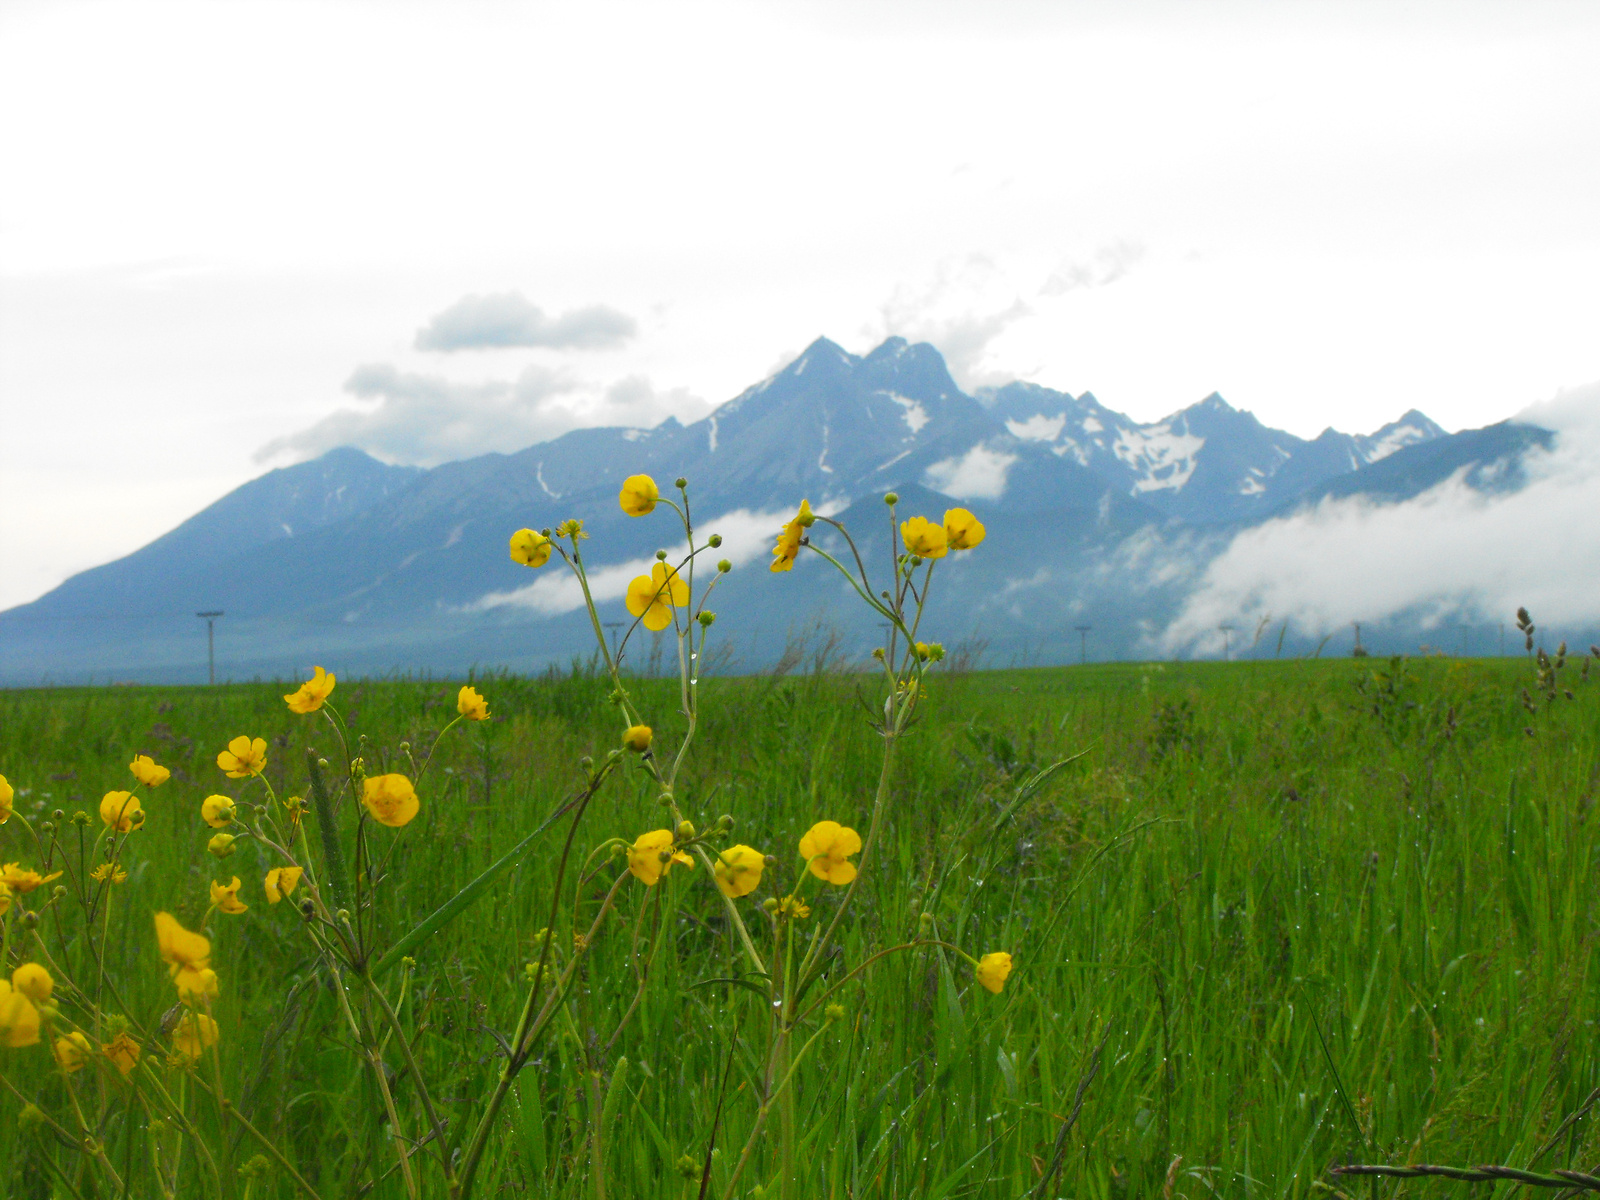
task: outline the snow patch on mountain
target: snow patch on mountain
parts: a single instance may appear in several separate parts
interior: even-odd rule
[[[959,499],[974,500],[997,500],[1003,495],[1008,471],[1017,460],[1017,455],[979,444],[960,456],[944,459],[929,466],[924,475],[924,485]]]
[[[1041,413],[1024,420],[1006,420],[1006,427],[1011,434],[1020,439],[1034,441],[1053,442],[1059,437],[1066,422],[1065,414],[1052,417]]]
[[[1205,444],[1205,437],[1175,431],[1168,421],[1154,426],[1128,428],[1121,432],[1113,448],[1116,457],[1137,472],[1132,494],[1164,490],[1180,491],[1188,482],[1197,464],[1197,456]]]
[[[930,418],[920,402],[891,391],[883,391],[879,393],[885,396],[903,409],[903,418],[913,437],[917,434],[928,424]]]

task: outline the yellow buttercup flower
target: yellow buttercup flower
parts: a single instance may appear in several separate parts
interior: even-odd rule
[[[180,980],[180,992],[184,986],[182,979],[186,974],[192,981],[209,966],[210,942],[205,936],[185,929],[169,912],[157,912],[153,918],[161,957],[169,966],[169,973],[172,978]]]
[[[187,1003],[200,1002],[215,998],[219,992],[218,978],[214,970],[209,967],[198,970],[182,970],[175,979],[180,1001]]]
[[[313,668],[313,678],[303,683],[294,693],[286,694],[284,699],[290,710],[298,714],[309,714],[320,709],[336,685],[336,676],[327,672],[319,665]]]
[[[837,885],[849,884],[856,877],[857,868],[847,859],[862,850],[862,842],[856,831],[833,821],[821,821],[812,826],[799,842],[799,852],[807,861],[809,871],[818,878]]]
[[[641,474],[628,477],[623,483],[619,496],[620,507],[628,515],[634,517],[644,516],[652,512],[659,499],[660,493],[655,481],[650,476]]]
[[[769,569],[774,572],[790,570],[797,556],[804,530],[814,524],[815,516],[809,506],[808,500],[802,500],[796,517],[785,523],[778,537],[778,542],[772,552],[774,560]]]
[[[13,814],[14,797],[15,791],[4,775],[0,775],[0,825],[5,824]]]
[[[219,1034],[217,1023],[207,1013],[187,1012],[179,1020],[173,1030],[173,1044],[179,1055],[191,1061],[199,1060],[205,1048],[216,1044]]]
[[[944,527],[919,516],[910,518],[901,524],[901,535],[908,553],[924,559],[937,559],[945,556],[948,549],[947,536]]]
[[[14,989],[11,983],[0,978],[0,1044],[12,1048],[20,1048],[36,1044],[39,1040],[40,1014],[34,1004],[25,993]]]
[[[510,556],[514,561],[531,568],[539,568],[546,564],[552,552],[552,541],[543,534],[531,529],[521,529],[510,538]]]
[[[637,576],[628,586],[625,600],[628,611],[641,619],[646,628],[652,631],[662,630],[673,622],[672,608],[686,606],[689,598],[688,588],[672,567],[657,561],[650,576]]]
[[[145,817],[140,801],[129,791],[112,791],[105,794],[100,805],[99,811],[102,821],[115,832],[126,833],[139,828],[144,823]]]
[[[984,955],[979,961],[976,970],[977,981],[992,994],[999,994],[1012,968],[1012,956],[1005,952],[993,952]]]
[[[741,897],[749,894],[759,885],[765,862],[764,855],[748,845],[740,844],[723,851],[718,856],[713,868],[717,885],[724,895],[731,897]]]
[[[134,1070],[141,1056],[141,1047],[127,1032],[121,1032],[110,1042],[102,1045],[102,1051],[111,1061],[125,1078]]]
[[[363,803],[375,821],[390,827],[400,827],[409,823],[417,814],[420,804],[412,783],[406,776],[398,773],[367,777],[364,782]]]
[[[973,548],[982,542],[986,535],[985,526],[969,511],[963,508],[952,508],[945,512],[943,521],[946,538],[949,549],[961,551]]]
[[[64,1074],[72,1074],[84,1067],[93,1053],[93,1048],[87,1037],[82,1032],[72,1031],[57,1038],[53,1045],[53,1057]]]
[[[12,892],[10,886],[4,883],[0,883],[0,916],[4,916],[11,906],[12,900]]]
[[[680,863],[693,868],[693,860],[685,853],[675,849],[675,838],[672,830],[662,829],[648,832],[637,838],[628,852],[628,870],[648,886],[654,886],[674,863]]]
[[[285,896],[291,894],[297,887],[304,870],[299,867],[291,866],[274,868],[267,872],[264,882],[264,888],[270,904],[276,904]]]
[[[26,894],[34,889],[59,877],[63,872],[57,871],[45,876],[30,869],[23,869],[19,863],[13,862],[4,865],[0,870],[0,883],[15,893]]]
[[[575,541],[580,540],[588,540],[589,536],[584,530],[582,519],[570,518],[561,522],[556,528],[556,536],[567,537]]]
[[[128,877],[127,872],[116,863],[108,862],[99,865],[90,872],[91,878],[97,882],[104,882],[108,880],[113,884],[119,884],[125,882]]]
[[[464,718],[471,721],[481,721],[489,718],[489,711],[486,699],[471,686],[463,686],[458,693],[458,713]]]
[[[233,835],[226,832],[219,832],[211,837],[207,844],[207,851],[220,860],[229,856],[236,852],[234,842],[238,839]]]
[[[227,749],[217,755],[217,764],[231,778],[244,778],[259,774],[266,764],[266,740],[242,735],[231,739]]]
[[[131,772],[139,782],[148,787],[158,787],[170,778],[170,770],[155,763],[151,757],[146,755],[136,755],[129,767]]]
[[[21,965],[13,972],[11,982],[14,989],[36,1003],[42,1003],[48,1000],[53,992],[54,982],[47,969],[38,963],[29,962]]]
[[[809,906],[796,897],[791,896],[783,899],[779,905],[778,914],[796,919],[806,919],[812,914]]]
[[[248,906],[238,899],[238,892],[242,884],[238,876],[233,876],[229,885],[223,885],[215,881],[210,882],[210,897],[212,905],[223,913],[233,915],[246,911]]]
[[[642,754],[649,750],[653,739],[653,733],[651,727],[642,724],[629,727],[624,733],[622,740],[625,747],[631,751]]]
[[[214,793],[202,802],[201,815],[208,825],[214,828],[224,828],[235,820],[237,810],[235,802],[228,796]]]

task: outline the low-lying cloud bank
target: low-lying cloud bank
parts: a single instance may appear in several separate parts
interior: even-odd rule
[[[1545,628],[1600,625],[1600,382],[1564,392],[1519,414],[1516,420],[1557,431],[1551,451],[1531,450],[1523,461],[1529,484],[1516,493],[1487,495],[1472,490],[1458,475],[1410,501],[1380,505],[1362,499],[1336,500],[1241,533],[1207,567],[1176,618],[1151,644],[1161,654],[1222,652],[1221,624],[1249,627],[1266,617],[1288,621],[1291,629],[1314,638],[1350,625],[1421,612],[1425,628],[1456,621],[1505,621],[1523,604]]]

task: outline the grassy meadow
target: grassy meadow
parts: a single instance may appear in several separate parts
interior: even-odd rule
[[[840,963],[926,930],[975,954],[1007,949],[1017,964],[1002,993],[991,996],[953,952],[924,946],[885,957],[834,995],[845,1009],[796,1069],[798,1195],[819,1199],[1507,1194],[1513,1184],[1336,1180],[1325,1169],[1338,1160],[1594,1168],[1600,1160],[1593,1118],[1563,1123],[1600,1085],[1595,942],[1600,684],[1569,680],[1575,699],[1521,701],[1534,673],[1526,661],[1429,659],[1101,666],[938,675],[900,751],[886,836],[843,923]],[[173,999],[148,915],[165,908],[194,928],[208,907],[208,880],[241,875],[248,912],[211,918],[223,1089],[324,1197],[401,1196],[380,1107],[291,904],[267,905],[260,888],[267,861],[251,843],[220,864],[209,856],[198,804],[210,792],[250,795],[216,769],[215,754],[241,732],[268,739],[267,775],[280,795],[305,792],[303,747],[331,750],[326,724],[286,712],[281,685],[0,692],[0,765],[30,822],[96,807],[137,751],[174,769],[130,843],[105,969],[133,1017],[152,1028]],[[603,1108],[604,1196],[690,1198],[715,1135],[710,1194],[720,1196],[759,1109],[766,1002],[729,980],[738,969],[720,898],[695,869],[671,871],[660,886],[689,893],[672,927],[652,928],[642,886],[626,887],[553,1036],[518,1082],[484,1165],[485,1186],[530,1198],[595,1196],[588,1129]],[[420,789],[422,813],[394,842],[377,921],[396,937],[544,820],[581,781],[576,762],[617,744],[607,682],[581,671],[556,677],[478,679],[495,719],[451,732]],[[701,824],[731,814],[734,838],[780,856],[773,884],[792,881],[795,843],[815,820],[864,821],[883,757],[851,675],[799,675],[710,681],[680,803]],[[546,923],[558,824],[477,904],[417,949],[402,1016],[453,1138],[494,1083],[497,1036],[514,1026],[537,933]],[[49,1130],[17,1121],[24,1097],[57,1112],[65,1084],[42,1047],[1,1051],[0,1196],[94,1195]],[[425,749],[454,713],[456,684],[342,681],[334,697],[371,762],[397,763],[401,741]],[[150,1196],[144,1112],[125,1107],[116,1079],[83,1077],[86,1115],[135,1196]],[[632,760],[589,807],[578,836],[584,848],[661,825],[653,788]],[[772,1195],[777,1127],[758,1141],[737,1195]],[[637,695],[672,744],[675,682],[640,681]],[[656,979],[637,1006],[632,937],[657,938]],[[0,860],[38,865],[32,840],[16,820],[0,828]],[[1018,784],[1051,762],[1082,753],[1024,806],[1009,807]],[[590,911],[622,867],[601,857],[582,893]],[[296,1186],[279,1170],[247,1184],[249,1197],[292,1197]],[[63,961],[81,953],[47,912],[38,928]],[[424,1123],[392,1052],[403,1125]],[[1059,1136],[1093,1062],[1075,1125]],[[184,1195],[210,1194],[193,1168]]]

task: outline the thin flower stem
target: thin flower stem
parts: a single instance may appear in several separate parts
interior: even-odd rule
[[[439,1117],[425,1083],[423,1074],[413,1055],[409,1040],[395,1012],[375,982],[364,970],[358,976],[367,987],[380,1012],[399,1046],[401,1055],[410,1074],[427,1118],[430,1124],[442,1167],[448,1176],[448,1152],[444,1126]]]
[[[731,1200],[740,1177],[751,1155],[763,1128],[766,1117],[774,1102],[785,1093],[807,1052],[826,1029],[826,1024],[817,1029],[793,1058],[781,1080],[759,1109],[749,1137],[731,1175],[723,1196],[723,1200]],[[790,1173],[786,1163],[786,1174]]]

